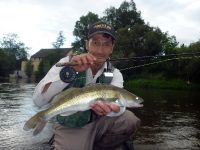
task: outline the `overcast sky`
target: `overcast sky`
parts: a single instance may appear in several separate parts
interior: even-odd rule
[[[11,33],[15,33],[19,36],[20,40],[25,43],[25,45],[31,48],[29,52],[31,56],[33,54],[42,48],[52,48],[52,42],[55,42],[59,31],[63,30],[66,41],[64,47],[71,47],[71,43],[74,41],[73,32],[72,34],[75,24],[75,22],[78,21],[81,16],[86,15],[90,11],[97,14],[101,17],[105,9],[111,6],[118,8],[124,0],[63,0],[0,0],[0,39],[5,34]],[[158,27],[164,32],[169,32],[169,35],[175,35],[179,43],[183,43],[187,44],[198,41],[200,38],[200,0],[134,0],[137,10],[142,12],[141,13],[142,18],[152,26]]]

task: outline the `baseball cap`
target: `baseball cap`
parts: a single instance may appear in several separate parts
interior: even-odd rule
[[[94,34],[101,33],[105,33],[110,35],[114,40],[116,39],[115,34],[115,32],[112,26],[104,22],[97,22],[89,26],[88,37],[88,39],[92,37]]]

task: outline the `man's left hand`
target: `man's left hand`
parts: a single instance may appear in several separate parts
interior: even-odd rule
[[[116,113],[120,111],[120,108],[117,104],[113,103],[108,103],[98,100],[100,101],[95,102],[94,104],[90,105],[92,110],[97,114],[101,116],[107,115],[108,113],[112,112],[116,112]]]

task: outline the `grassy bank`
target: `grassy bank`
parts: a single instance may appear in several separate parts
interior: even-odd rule
[[[164,79],[132,79],[134,80],[130,80],[125,83],[125,87],[129,89],[138,88],[147,88],[162,89],[166,89],[183,90],[200,90],[200,84],[188,83],[187,81],[171,79],[172,80]]]

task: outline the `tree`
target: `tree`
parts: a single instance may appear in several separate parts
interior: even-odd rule
[[[29,52],[27,52],[29,48],[25,46],[25,44],[19,40],[19,38],[17,34],[8,34],[3,37],[1,42],[0,43],[0,47],[9,55],[15,55],[16,60],[18,60],[27,59],[28,53]]]
[[[177,46],[177,43],[175,37],[170,37],[167,33],[163,33],[158,27],[152,27],[148,25],[150,24],[145,24],[143,19],[141,17],[141,12],[137,11],[135,3],[131,0],[130,2],[125,1],[121,4],[119,8],[117,8],[111,7],[105,10],[105,16],[101,19],[103,20],[110,24],[114,27],[116,31],[117,41],[114,52],[113,56],[116,57],[129,57],[136,56],[153,55],[157,55],[169,49],[171,49]]]
[[[189,62],[185,65],[183,64],[184,70],[185,72],[183,73],[187,74],[188,81],[189,80],[195,82],[200,83],[200,77],[199,79],[200,73],[200,55],[199,57],[200,53],[200,40],[197,40],[199,41],[190,44],[185,52],[190,53],[197,53],[192,56],[196,56],[194,57],[188,61]]]
[[[9,55],[5,53],[3,49],[0,48],[0,76],[4,76],[3,77],[10,75],[8,74],[11,73],[12,70],[14,70],[16,61],[14,56],[13,55]]]
[[[52,43],[52,44],[54,48],[59,48],[64,45],[64,43],[66,39],[64,36],[63,31],[60,31],[56,40],[57,41]]]
[[[25,46],[25,44],[19,40],[18,35],[16,34],[8,34],[4,36],[0,42],[0,46],[1,52],[2,57],[0,57],[0,60],[2,64],[2,67],[6,66],[5,70],[4,71],[4,76],[8,76],[8,74],[17,69],[20,69],[21,67],[21,62],[25,60],[27,60],[28,52],[27,52],[29,48]]]
[[[21,67],[21,62],[25,60],[27,60],[28,54],[28,52],[26,52],[30,49],[29,48],[25,46],[25,44],[19,40],[19,38],[17,34],[9,34],[5,35],[2,39],[2,41],[0,41],[0,47],[4,52],[6,54],[13,59],[16,59],[12,61],[16,63],[12,64],[15,66],[11,71],[13,71],[13,69],[20,69]]]
[[[103,20],[112,25],[116,31],[121,28],[125,28],[126,27],[128,28],[135,25],[136,24],[144,24],[144,22],[142,18],[141,17],[141,13],[137,11],[136,6],[133,0],[129,1],[131,2],[123,1],[119,8],[111,7],[105,10],[104,12],[105,16],[102,17],[102,21]]]
[[[87,39],[88,27],[90,25],[98,21],[99,21],[98,15],[91,12],[90,12],[85,16],[80,17],[80,20],[76,22],[75,27],[73,33],[74,36],[76,37],[75,42],[72,43],[73,48],[78,51],[84,51],[85,49],[85,40]]]

